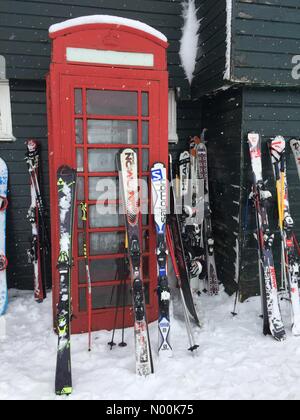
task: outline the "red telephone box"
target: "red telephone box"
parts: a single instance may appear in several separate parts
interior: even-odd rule
[[[157,161],[167,164],[168,150],[168,78],[166,56],[167,43],[163,35],[146,25],[131,20],[105,16],[93,16],[76,19],[49,28],[52,41],[52,63],[47,80],[49,128],[49,152],[50,174],[53,294],[53,308],[55,320],[59,291],[59,281],[56,265],[59,251],[58,208],[56,189],[56,172],[59,166],[66,164],[78,169],[77,210],[73,243],[74,265],[72,272],[72,302],[73,310],[72,333],[86,332],[88,327],[87,306],[87,283],[85,273],[83,251],[83,226],[80,220],[80,204],[83,200],[88,204],[89,224],[87,231],[89,259],[92,280],[93,330],[112,329],[121,275],[126,273],[124,259],[125,228],[123,215],[106,213],[109,208],[115,208],[118,204],[118,175],[114,158],[120,150],[130,147],[139,153],[139,176],[150,183],[150,168]],[[145,284],[148,321],[157,320],[157,279],[155,247],[156,239],[152,215],[142,215],[143,275]],[[133,319],[131,311],[130,279],[128,275],[124,281],[126,291],[124,295],[126,299],[125,326],[132,326]],[[108,182],[116,187],[103,192],[103,183]],[[121,327],[122,317],[120,312],[117,326]]]

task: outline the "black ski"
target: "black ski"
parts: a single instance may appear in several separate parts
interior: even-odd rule
[[[49,243],[45,218],[45,213],[40,191],[39,183],[40,179],[39,175],[40,160],[39,145],[35,140],[31,139],[26,142],[27,149],[26,156],[26,160],[30,177],[31,205],[29,209],[27,217],[31,224],[32,230],[32,235],[31,248],[27,250],[28,261],[33,264],[34,278],[34,296],[36,301],[40,303],[46,298],[46,290],[47,286],[46,281],[47,275],[46,258],[49,253]]]
[[[265,335],[272,334],[275,339],[282,342],[286,337],[284,326],[282,320],[278,299],[276,275],[272,250],[274,238],[270,231],[267,210],[267,202],[271,197],[271,193],[266,190],[263,180],[262,170],[261,149],[261,139],[258,133],[249,133],[248,140],[252,167],[253,177],[253,189],[252,196],[256,212],[257,232],[259,263],[259,270],[262,304],[264,325],[263,332]]]
[[[182,285],[182,289],[187,307],[190,314],[194,320],[196,324],[200,327],[201,325],[196,311],[192,293],[191,289],[189,271],[187,265],[187,259],[184,248],[182,236],[182,229],[179,217],[180,209],[182,212],[182,208],[178,209],[176,197],[174,188],[173,171],[172,158],[170,155],[169,160],[169,169],[170,191],[170,208],[169,223],[172,235],[177,262],[180,273],[181,281]]]
[[[76,181],[77,174],[75,170],[67,166],[63,166],[58,169],[57,178],[59,216],[60,248],[57,267],[59,274],[60,291],[59,296],[57,325],[58,339],[57,364],[56,369],[55,391],[57,395],[69,395],[72,391],[71,358],[71,345],[70,341],[71,331],[71,273],[73,257],[72,256],[72,245],[75,201]]]
[[[171,326],[170,321],[170,315],[169,311],[170,307],[170,300],[171,296],[168,281],[167,263],[168,255],[166,239],[167,200],[167,172],[164,164],[160,163],[156,163],[151,170],[152,194],[152,202],[154,218],[156,228],[157,242],[156,255],[157,253],[158,277],[158,293],[159,315],[158,323],[159,337],[158,347],[160,356],[168,357],[172,357],[172,349],[170,341],[170,330]]]

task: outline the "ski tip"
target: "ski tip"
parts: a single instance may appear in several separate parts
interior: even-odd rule
[[[292,330],[292,332],[293,336],[298,337],[300,337],[300,330],[299,326],[293,325]]]

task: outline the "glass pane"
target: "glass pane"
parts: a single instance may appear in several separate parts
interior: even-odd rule
[[[140,189],[141,195],[140,193],[141,201],[141,212],[143,215],[147,215],[149,212],[149,204],[150,206],[149,199],[149,186],[148,177],[144,177],[143,176],[142,181],[140,184]]]
[[[89,172],[117,172],[116,165],[116,157],[119,151],[118,149],[91,149],[88,153],[88,168]]]
[[[145,149],[142,152],[142,170],[145,172],[149,171],[149,151]]]
[[[91,144],[129,144],[127,145],[137,144],[137,121],[124,121],[102,120],[88,120],[88,143]]]
[[[148,257],[144,257],[143,260],[143,276],[144,280],[149,279],[150,275],[149,266],[149,259]]]
[[[125,299],[123,299],[124,289],[122,285],[99,287],[93,287],[92,292],[92,309],[94,310],[108,308],[116,307],[116,306],[120,307],[120,317],[121,315],[121,309],[124,301],[126,307],[132,305],[131,289],[128,283],[125,287]],[[85,288],[81,288],[79,295],[79,309],[81,313],[87,311],[87,294]]]
[[[124,226],[124,216],[118,214],[118,206],[114,204],[96,204],[98,205],[93,205],[89,207],[89,222],[90,228],[116,227]]]
[[[79,119],[76,119],[75,122],[75,130],[76,140],[76,144],[83,144],[83,120]]]
[[[137,116],[138,114],[137,110],[138,110],[137,102],[138,97],[137,92],[120,91],[98,90],[87,90],[87,113],[90,115],[103,115],[126,116]]]
[[[147,121],[143,121],[142,124],[142,144],[144,145],[148,145],[149,143],[149,122]]]
[[[94,233],[90,234],[90,253],[92,256],[110,254],[120,254],[125,253],[125,234],[122,232],[104,232],[100,233]]]
[[[149,231],[144,231],[143,234],[143,252],[149,252],[150,250],[150,245],[149,238],[150,240]]]
[[[76,151],[77,167],[77,171],[80,172],[84,172],[84,153],[83,149],[79,149],[79,147]]]
[[[80,205],[77,208],[77,221],[78,229],[83,229],[82,213]]]
[[[142,217],[142,222],[143,226],[148,226],[149,224],[149,215],[147,214],[143,214]]]
[[[103,201],[108,199],[111,200],[119,200],[119,182],[118,178],[110,177],[89,177],[89,200],[101,200]]]
[[[114,258],[115,259],[96,259],[90,260],[90,268],[91,280],[93,283],[97,282],[101,282],[116,281],[129,278],[129,270],[125,258],[118,259]],[[79,284],[86,284],[86,280],[85,261],[81,260],[78,265]]]
[[[81,233],[79,234],[78,235],[78,256],[80,257],[84,256],[83,249],[83,234]]]
[[[82,177],[78,177],[77,180],[77,200],[79,201],[83,201],[84,199],[84,178]]]
[[[83,110],[82,103],[83,103],[82,98],[82,89],[75,89],[75,114],[83,114]]]
[[[144,117],[148,117],[149,115],[149,94],[144,92],[143,94],[142,92],[142,116]]]

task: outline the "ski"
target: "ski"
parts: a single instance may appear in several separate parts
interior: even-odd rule
[[[125,149],[118,155],[118,164],[119,174],[125,217],[125,223],[128,246],[128,257],[130,266],[132,295],[135,321],[134,326],[136,358],[136,371],[139,376],[146,376],[154,373],[149,333],[146,312],[146,306],[144,292],[144,285],[142,277],[142,261],[140,235],[140,219],[138,169],[138,160],[137,153],[131,149]]]
[[[215,259],[215,252],[214,247],[215,243],[213,235],[210,203],[209,188],[208,170],[207,149],[203,141],[198,136],[193,139],[197,151],[198,163],[198,168],[199,178],[204,181],[204,211],[203,234],[203,245],[206,251],[206,266],[207,286],[207,290],[210,295],[217,295],[219,292],[219,282],[217,274]]]
[[[290,294],[292,314],[292,331],[294,335],[300,336],[300,311],[299,288],[299,265],[297,257],[297,251],[294,233],[294,223],[290,210],[288,186],[287,180],[286,159],[286,141],[282,136],[278,136],[269,143],[269,148],[276,184],[279,219],[279,226],[281,234],[282,244],[282,266],[283,282],[285,282]]]
[[[76,171],[68,166],[61,166],[57,172],[57,182],[59,215],[60,248],[57,266],[59,277],[59,282],[60,288],[59,295],[57,325],[58,339],[57,362],[56,371],[55,390],[57,395],[69,395],[72,391],[71,358],[71,343],[70,341],[71,333],[71,273],[73,260],[72,253],[73,226],[74,222],[75,195],[76,189]]]
[[[195,307],[194,301],[191,289],[191,281],[187,264],[187,258],[184,247],[183,243],[182,232],[182,228],[178,213],[182,212],[182,206],[178,207],[174,187],[172,158],[170,154],[169,159],[170,202],[170,210],[169,219],[168,223],[170,227],[176,258],[177,263],[180,274],[181,279],[182,289],[187,307],[189,312],[191,316],[199,327],[201,326]]]
[[[83,253],[85,261],[85,265],[87,285],[87,300],[88,322],[88,351],[91,351],[91,347],[92,319],[92,283],[91,279],[88,252],[87,238],[88,220],[88,208],[86,202],[80,202],[81,214],[81,218],[83,225]]]
[[[167,244],[173,266],[174,271],[179,289],[182,303],[183,307],[183,311],[184,315],[188,338],[189,342],[189,346],[188,350],[192,352],[196,351],[200,346],[196,344],[191,324],[189,314],[183,290],[181,278],[179,269],[174,249],[172,234],[170,227],[171,226],[167,226],[166,232],[166,236]]]
[[[297,140],[293,139],[290,141],[290,145],[293,152],[296,164],[296,165],[298,172],[299,180],[300,178],[300,140]]]
[[[267,191],[263,180],[261,152],[261,139],[259,134],[255,133],[248,133],[248,139],[253,176],[253,182],[252,197],[254,204],[256,216],[259,263],[259,272],[261,293],[264,325],[263,332],[266,335],[271,334],[277,341],[283,341],[286,337],[284,326],[282,320],[278,299],[276,273],[274,266],[274,261],[272,249],[274,238],[270,231],[267,210],[267,205],[268,201],[271,197],[271,193]]]
[[[0,230],[0,293],[0,316],[5,314],[8,304],[8,298],[7,281],[6,272],[8,261],[6,255],[6,211],[8,204],[7,196],[8,180],[8,169],[6,164],[4,160],[0,157]]]
[[[170,307],[170,291],[168,282],[167,265],[168,254],[167,250],[166,237],[167,202],[167,172],[165,166],[161,163],[156,163],[151,170],[152,196],[152,204],[155,224],[156,228],[157,242],[156,250],[158,270],[158,289],[159,317],[158,321],[159,337],[159,343],[158,345],[159,355],[165,357],[172,357],[172,348],[170,342],[170,315],[169,311]]]
[[[28,258],[29,263],[33,264],[34,284],[34,295],[36,302],[41,303],[46,297],[45,257],[47,250],[42,246],[41,241],[43,241],[43,233],[39,221],[39,214],[35,182],[39,179],[39,148],[37,142],[34,140],[28,140],[26,143],[27,148],[26,159],[30,176],[30,182],[31,204],[27,216],[32,228],[32,235],[31,248],[27,250]]]

